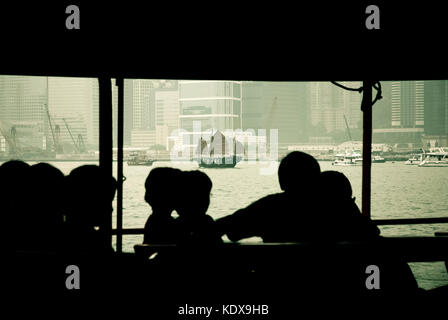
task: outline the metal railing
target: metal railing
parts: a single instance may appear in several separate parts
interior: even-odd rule
[[[436,217],[432,218],[414,218],[392,219],[376,219],[372,220],[375,224],[380,225],[404,225],[427,224],[441,224],[448,223],[448,217]],[[120,230],[120,234],[125,235],[140,235],[144,233],[144,228],[126,228]],[[118,230],[113,228],[112,233],[114,235],[118,235]]]

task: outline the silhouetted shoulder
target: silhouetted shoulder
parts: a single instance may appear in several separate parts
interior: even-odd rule
[[[212,217],[208,215],[204,215],[191,219],[186,219],[178,218],[176,222],[177,223],[178,237],[178,243],[184,245],[214,245],[222,243],[222,240],[220,235],[217,231],[216,223]]]
[[[355,202],[355,198],[352,198],[352,188],[349,180],[343,173],[335,171],[325,171],[321,173],[320,183],[321,185],[321,194],[319,204],[319,215],[321,222],[321,230],[322,238],[329,240],[367,240],[374,239],[379,236],[380,230],[372,220],[361,213]]]
[[[254,236],[263,237],[267,233],[269,228],[273,226],[273,221],[269,222],[269,220],[281,217],[285,211],[283,210],[288,210],[286,203],[289,198],[285,193],[278,193],[274,194],[271,194],[255,201],[246,207],[238,210],[234,213],[225,217],[221,218],[216,221],[218,229],[227,235],[230,240],[235,241]]]
[[[112,203],[116,193],[117,182],[113,176],[102,168],[95,165],[83,165],[72,170],[66,178],[66,186],[67,194],[65,198],[66,204],[65,211],[66,209],[67,242],[71,249],[76,251],[97,252],[102,252],[106,253],[113,252],[109,237],[110,219],[113,209]]]
[[[166,216],[154,214],[151,214],[148,218],[145,224],[144,239],[143,243],[148,244],[171,244],[176,243],[178,230],[177,229],[177,225],[174,218],[170,216]]]

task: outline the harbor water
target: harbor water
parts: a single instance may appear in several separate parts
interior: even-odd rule
[[[371,205],[372,219],[413,218],[444,217],[448,216],[448,167],[421,167],[410,165],[406,165],[402,162],[388,162],[372,164],[372,188]],[[279,163],[273,162],[241,162],[233,169],[200,169],[208,174],[213,183],[210,206],[208,212],[213,218],[218,218],[229,214],[268,194],[280,191],[276,169]],[[142,228],[151,210],[144,200],[144,182],[150,170],[155,167],[166,166],[175,167],[185,170],[195,170],[199,168],[196,163],[156,162],[151,166],[129,166],[124,163],[124,175],[126,179],[123,185],[123,228]],[[431,263],[409,263],[420,286],[426,289],[448,284],[448,275],[443,262],[433,262]],[[381,234],[385,236],[433,236],[436,231],[448,231],[448,224],[429,224],[423,225],[381,226]],[[333,166],[331,162],[323,162],[320,163],[322,170],[334,170],[342,172],[350,179],[357,204],[361,207],[362,166]],[[130,235],[123,238],[123,251],[132,252],[134,245],[142,242],[142,236]],[[87,163],[84,162],[53,162],[52,164],[67,174],[76,167]],[[243,241],[262,241],[258,238],[251,238]],[[114,172],[116,172],[116,163],[114,163]],[[114,216],[114,227],[117,222]]]

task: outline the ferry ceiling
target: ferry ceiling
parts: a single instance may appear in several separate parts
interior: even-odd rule
[[[219,10],[196,3],[178,3],[174,11],[171,3],[160,2],[126,6],[108,3],[107,7],[93,3],[82,3],[80,30],[65,28],[65,6],[41,3],[27,4],[26,9],[20,4],[9,4],[1,10],[6,13],[0,22],[5,31],[2,35],[2,62],[0,74],[11,75],[167,79],[290,81],[440,80],[448,78],[445,43],[446,32],[445,11],[434,4],[427,7],[384,3],[380,4],[381,16],[380,30],[368,30],[365,26],[365,2],[353,2],[324,3],[317,2],[294,4],[279,3],[266,5],[245,4],[220,6]]]

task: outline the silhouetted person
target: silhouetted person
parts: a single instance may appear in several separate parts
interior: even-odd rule
[[[19,160],[11,160],[4,163],[0,166],[0,202],[2,217],[2,228],[7,241],[11,243],[10,247],[20,250],[26,249],[28,244],[24,236],[24,226],[26,223],[26,215],[29,210],[28,192],[29,172],[30,168],[29,164]]]
[[[352,188],[350,182],[344,174],[336,171],[326,171],[321,173],[320,182],[321,199],[319,216],[320,216],[318,239],[326,241],[367,241],[379,243],[380,238],[380,230],[372,220],[361,213],[355,202],[355,198],[352,198]],[[360,288],[364,288],[365,271],[367,264],[373,264],[378,266],[380,271],[380,288],[385,292],[394,292],[415,293],[417,289],[417,283],[410,268],[405,261],[401,261],[399,257],[395,257],[391,260],[377,261],[375,259],[367,261],[361,261],[355,256],[350,259],[340,261],[338,267],[340,277],[348,289],[352,283],[358,282]]]
[[[27,184],[28,194],[27,198],[22,201],[29,201],[29,209],[25,215],[24,228],[25,232],[24,237],[25,238],[29,249],[40,250],[56,250],[61,243],[61,239],[63,224],[62,197],[64,194],[64,174],[57,168],[47,163],[39,163],[33,165],[29,168],[28,185]]]
[[[262,238],[264,242],[291,242],[309,239],[316,230],[313,229],[316,209],[314,201],[321,168],[318,163],[311,155],[299,151],[295,151],[288,154],[280,163],[278,170],[279,183],[283,192],[266,196],[254,202],[247,207],[216,221],[221,232],[227,235],[230,240],[235,241],[245,238],[257,236]]]
[[[320,219],[321,222],[318,236],[322,239],[328,239],[337,241],[346,240],[368,240],[376,238],[380,235],[380,230],[370,219],[361,213],[352,196],[352,188],[350,182],[343,173],[335,171],[323,171],[320,177],[319,197],[322,201],[318,202],[321,206]]]
[[[152,207],[152,212],[145,225],[144,238],[143,244],[172,244],[177,242],[177,236],[176,225],[173,217],[171,216],[180,195],[179,193],[181,170],[167,167],[159,167],[151,170],[145,182],[145,201]]]
[[[116,180],[112,175],[96,165],[83,165],[72,170],[66,178],[66,219],[68,244],[71,250],[86,252],[113,252],[111,245],[108,230],[113,209],[112,204],[116,190]]]
[[[222,242],[220,233],[218,234],[215,223],[212,217],[206,214],[208,208],[210,203],[210,194],[212,187],[212,182],[206,174],[200,171],[199,170],[182,172],[180,183],[180,195],[176,210],[180,216],[176,220],[178,231],[178,242],[181,244],[216,244]]]

